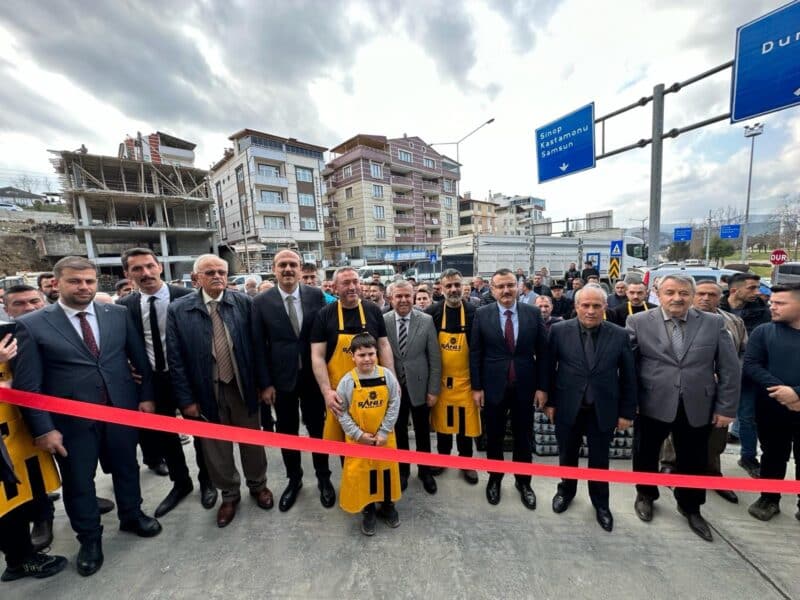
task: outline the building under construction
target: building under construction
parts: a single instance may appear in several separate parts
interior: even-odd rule
[[[161,140],[161,156],[172,154],[172,144],[179,143],[177,147],[181,154],[191,154],[191,162],[182,159],[181,164],[156,162],[141,154],[120,153],[118,157],[89,154],[83,147],[77,151],[51,151],[54,168],[61,177],[62,195],[74,217],[76,234],[86,246],[88,258],[95,262],[103,274],[119,274],[121,270],[120,255],[126,248],[143,247],[152,249],[164,266],[164,277],[168,280],[179,279],[191,272],[192,263],[200,254],[217,251],[216,226],[207,184],[207,171],[192,167],[194,144],[163,134],[157,134]]]

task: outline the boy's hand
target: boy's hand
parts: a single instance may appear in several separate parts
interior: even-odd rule
[[[384,433],[380,431],[376,433],[374,437],[376,441],[376,446],[385,446],[387,442],[387,435]]]
[[[365,445],[375,445],[376,441],[375,437],[371,434],[364,432],[359,439],[358,442]]]

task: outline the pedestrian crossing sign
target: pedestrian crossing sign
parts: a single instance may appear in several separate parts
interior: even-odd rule
[[[613,240],[610,244],[610,257],[622,257],[623,240]]]

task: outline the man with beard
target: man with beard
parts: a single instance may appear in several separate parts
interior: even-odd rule
[[[543,295],[550,296],[552,295],[550,287],[546,285],[543,280],[543,276],[539,273],[535,273],[533,277],[533,292],[539,295]]]
[[[553,304],[553,300],[548,296],[538,296],[535,301],[535,304],[539,309],[542,315],[544,322],[546,331],[549,332],[552,325],[563,320],[563,317],[552,316]]]
[[[628,284],[626,291],[627,301],[620,304],[615,308],[607,311],[608,319],[619,326],[624,327],[629,316],[635,314],[652,309],[656,307],[645,300],[647,296],[647,289],[644,283],[639,281],[635,281]]]
[[[52,272],[47,272],[45,273],[40,273],[37,278],[37,286],[39,290],[43,295],[47,304],[52,304],[58,301],[59,296],[59,292],[57,288],[54,284],[55,277]]]

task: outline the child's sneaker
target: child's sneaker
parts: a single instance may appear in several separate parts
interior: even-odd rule
[[[19,566],[15,567],[7,567],[0,578],[4,582],[12,581],[26,577],[31,577],[39,579],[50,577],[58,573],[64,569],[68,562],[65,557],[56,555],[50,555],[39,553],[35,553]]]
[[[362,511],[363,518],[361,528],[362,533],[367,536],[372,536],[375,534],[377,521],[374,504],[371,504]]]
[[[393,503],[384,503],[380,510],[380,517],[389,527],[394,528],[399,527],[400,523],[399,515]]]

